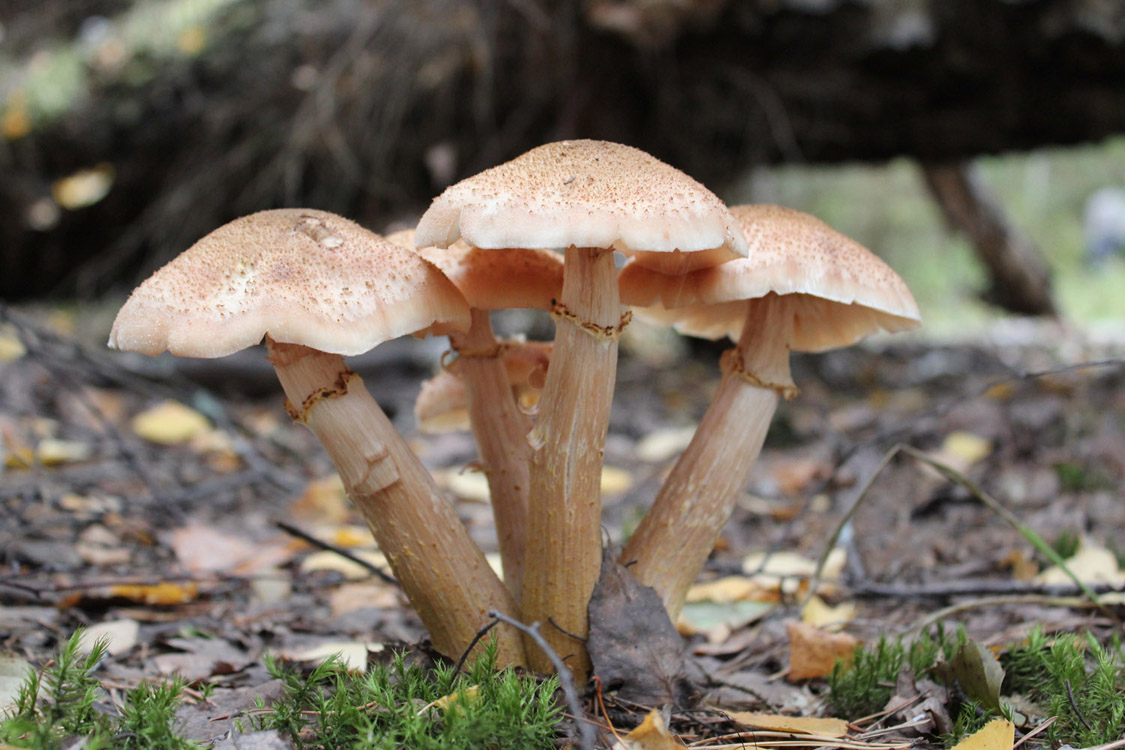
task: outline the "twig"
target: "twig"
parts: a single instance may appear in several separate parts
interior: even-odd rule
[[[1065,679],[1064,684],[1069,702],[1073,710],[1078,718],[1088,731],[1094,732],[1094,729],[1081,711],[1079,707],[1069,679]]]
[[[1054,724],[1059,717],[1056,715],[1048,718],[1026,734],[1014,743],[1011,750],[1015,750],[1034,737],[1041,733]]]
[[[275,521],[275,526],[289,534],[317,547],[330,551],[351,561],[371,572],[382,580],[394,586],[399,586],[397,580],[377,566],[355,555],[342,547],[323,541],[283,521]]]
[[[487,624],[480,628],[462,654],[454,669],[454,674],[461,673],[463,667],[469,655],[473,649],[488,632],[501,622],[497,619],[493,618]]]
[[[1072,608],[1084,606],[1092,607],[1097,605],[1080,598],[1056,597],[1050,597],[1034,595],[1008,596],[985,597],[965,602],[960,602],[932,613],[920,619],[910,627],[908,631],[918,632],[937,622],[959,613],[986,607],[1010,605],[1031,604]]]
[[[595,739],[592,728],[583,720],[585,714],[579,702],[573,680],[567,667],[542,636],[539,631],[539,622],[526,625],[496,610],[489,610],[488,615],[492,618],[511,626],[530,637],[550,661],[556,672],[570,712],[576,722],[579,735],[579,746],[585,750],[595,750]]]
[[[850,593],[856,597],[876,598],[880,597],[910,599],[931,598],[945,598],[955,596],[1005,594],[1038,595],[1049,597],[1076,597],[1083,593],[1082,589],[1074,585],[1052,584],[1039,584],[1027,582],[980,580],[946,581],[925,584],[903,584],[872,582],[865,582],[850,586]],[[1125,593],[1125,587],[1112,584],[1090,584],[1090,588],[1100,595],[1115,593]]]

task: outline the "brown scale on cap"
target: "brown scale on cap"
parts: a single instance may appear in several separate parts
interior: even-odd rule
[[[463,300],[450,282],[434,267],[349,220],[327,212],[308,209],[279,209],[249,215],[213,231],[144,282],[122,307],[110,335],[109,346],[154,355],[166,350],[180,356],[215,357],[226,355],[258,343],[267,332],[275,341],[302,344],[344,355],[359,354],[388,339],[426,329],[443,320],[439,328],[467,328],[469,321]]]

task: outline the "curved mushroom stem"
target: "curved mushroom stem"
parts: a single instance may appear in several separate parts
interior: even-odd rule
[[[541,623],[541,633],[578,679],[584,681],[591,666],[584,641],[588,631],[587,606],[601,567],[601,529],[600,477],[616,373],[618,337],[622,316],[612,250],[570,247],[566,251],[561,305],[555,310],[556,328],[554,351],[540,400],[536,424],[529,438],[532,449],[527,546],[522,604],[525,621]],[[550,660],[528,642],[529,664],[538,671],[552,671]]]
[[[733,509],[736,496],[745,485],[758,456],[780,396],[791,397],[796,391],[789,373],[789,344],[793,326],[793,308],[786,297],[770,294],[763,298],[748,301],[744,328],[736,348],[723,354],[723,378],[691,441],[663,485],[652,506],[622,552],[620,559],[640,581],[658,591],[672,620],[677,619],[689,588],[701,571]]]
[[[277,343],[267,338],[268,352],[286,394],[291,416],[307,425],[320,440],[339,472],[348,494],[360,509],[405,592],[429,632],[437,651],[453,658],[459,657],[489,618],[486,613],[491,609],[515,614],[513,600],[429,475],[355,374],[348,369],[340,356],[323,353],[303,346]],[[508,628],[497,633],[498,665],[525,665],[521,636]]]
[[[518,408],[502,357],[503,352],[492,331],[488,311],[473,309],[471,327],[466,334],[450,334],[451,347],[458,352],[461,375],[466,387],[471,425],[488,481],[505,581],[518,604],[521,595],[525,548],[529,478],[527,434],[531,428],[531,420]]]

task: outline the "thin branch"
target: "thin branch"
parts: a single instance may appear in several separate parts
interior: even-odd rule
[[[539,632],[539,622],[526,625],[494,609],[487,614],[492,618],[511,626],[530,637],[550,661],[556,672],[567,703],[568,709],[575,720],[579,734],[579,747],[583,750],[595,750],[596,739],[591,726],[584,721],[585,714],[578,700],[576,689],[568,668]]]
[[[275,526],[287,533],[308,543],[341,556],[361,566],[389,584],[399,586],[397,580],[374,564],[355,555],[342,547],[323,541],[283,521],[276,521]]]

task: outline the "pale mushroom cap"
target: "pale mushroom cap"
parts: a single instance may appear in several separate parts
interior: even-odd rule
[[[546,144],[450,187],[435,199],[416,227],[417,244],[445,247],[462,237],[474,247],[556,249],[570,247],[612,248],[626,252],[677,253],[676,265],[693,264],[682,255],[705,251],[708,264],[746,255],[746,247],[736,222],[718,197],[684,173],[635,148],[603,141],[577,140]]]
[[[424,259],[333,213],[309,209],[278,209],[245,216],[213,231],[142,283],[122,307],[110,332],[109,347],[155,355],[165,350],[180,356],[221,357],[258,343],[267,334],[280,343],[300,344],[322,351],[346,355],[360,354],[389,339],[424,330],[467,330],[470,308],[452,283]]]
[[[658,273],[631,263],[619,274],[622,302],[640,307],[638,314],[658,322],[673,325],[682,333],[708,338],[739,337],[745,317],[744,301],[771,293],[798,295],[792,349],[814,352],[850,344],[880,329],[892,332],[916,328],[920,323],[920,312],[903,280],[880,258],[816,218],[796,210],[770,205],[733,206],[730,211],[739,219],[751,252],[746,258],[676,276]]]

